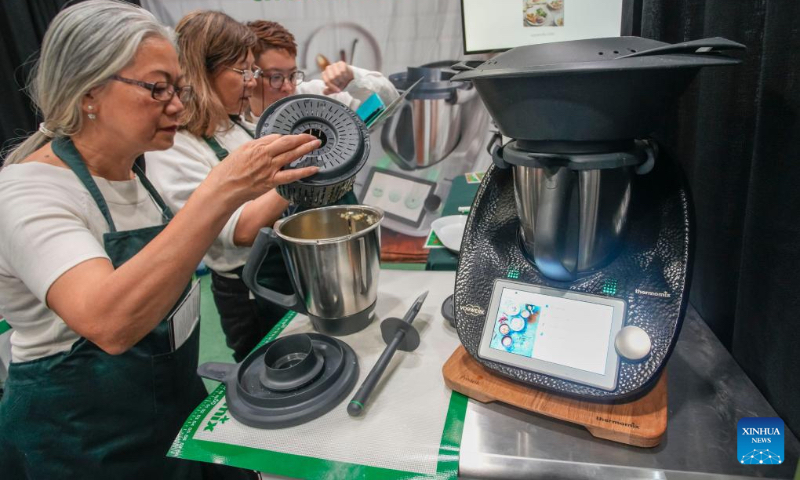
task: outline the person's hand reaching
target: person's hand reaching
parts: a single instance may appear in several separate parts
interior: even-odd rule
[[[332,93],[338,93],[344,90],[347,86],[354,78],[351,68],[343,61],[340,61],[327,66],[321,75],[326,87],[322,94],[328,95]]]

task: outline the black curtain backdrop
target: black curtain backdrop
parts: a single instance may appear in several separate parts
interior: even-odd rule
[[[790,428],[800,435],[800,348],[794,344],[800,339],[800,294],[797,289],[800,276],[800,125],[798,121],[800,93],[800,4],[795,0],[642,0],[642,36],[672,43],[718,35],[747,45],[740,67],[710,69],[701,73],[658,134],[668,155],[679,160],[687,175],[694,199],[696,223],[695,261],[690,301]],[[719,391],[720,396],[737,393]]]
[[[3,107],[0,116],[0,145],[7,148],[16,139],[25,136],[36,129],[40,120],[35,114],[30,100],[22,90],[26,84],[32,64],[38,52],[47,27],[54,16],[67,4],[79,3],[80,0],[3,0],[0,9],[0,38],[2,45],[0,49],[0,95]],[[139,0],[129,0],[129,3],[140,4]]]

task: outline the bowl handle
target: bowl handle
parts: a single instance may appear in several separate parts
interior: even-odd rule
[[[399,121],[403,110],[412,109],[411,104],[408,100],[402,99],[403,104],[390,116],[381,133],[381,142],[384,149],[388,156],[403,170],[415,170],[416,164],[414,157],[410,159],[403,156],[400,152],[398,141],[397,129],[399,128]]]
[[[469,71],[473,70],[485,62],[482,60],[465,60],[451,66],[450,68],[455,71],[461,72],[465,71]]]
[[[745,45],[719,37],[710,38],[690,41],[671,45],[667,45],[626,55],[618,58],[629,58],[658,55],[681,54],[694,54],[717,53],[721,51],[732,50],[745,50]]]
[[[486,150],[491,157],[494,164],[497,168],[506,169],[510,166],[503,158],[502,134],[498,132],[495,132],[487,145]]]
[[[271,228],[265,227],[260,230],[256,238],[243,270],[242,279],[248,288],[255,294],[271,302],[287,309],[293,310],[299,313],[308,314],[304,304],[296,292],[290,295],[285,295],[262,286],[258,283],[257,278],[258,273],[272,245],[276,245],[280,242],[277,236]]]

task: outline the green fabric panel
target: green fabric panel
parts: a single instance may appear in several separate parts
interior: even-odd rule
[[[456,215],[459,214],[458,207],[465,206],[471,206],[480,184],[478,183],[468,184],[464,175],[460,175],[454,179],[452,184],[451,189],[442,211],[442,216]],[[426,266],[426,270],[440,270],[453,271],[457,269],[458,263],[458,256],[445,248],[439,248],[430,250]]]
[[[392,270],[422,271],[426,270],[426,265],[421,263],[405,263],[385,262],[381,262],[380,267],[381,269]]]
[[[2,334],[6,332],[11,329],[10,325],[5,320],[1,320],[3,321],[0,321],[0,334]]]
[[[388,156],[384,156],[376,161],[375,167],[381,169],[389,169],[391,166],[393,162],[392,161]]]

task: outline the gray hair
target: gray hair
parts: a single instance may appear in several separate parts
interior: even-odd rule
[[[111,76],[132,62],[141,43],[151,37],[162,37],[174,43],[174,36],[168,28],[160,24],[152,14],[143,8],[117,0],[90,0],[66,8],[54,18],[44,37],[39,58],[31,74],[27,89],[44,120],[39,129],[12,150],[6,158],[5,165],[18,163],[48,142],[53,136],[70,136],[80,131],[83,125],[82,102],[84,95],[93,89],[106,83]]]

